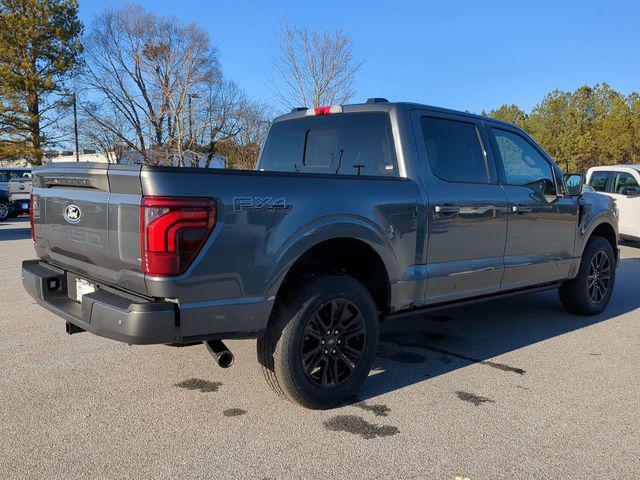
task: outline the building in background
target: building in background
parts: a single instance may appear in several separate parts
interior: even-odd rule
[[[124,165],[131,164],[144,164],[144,158],[140,152],[132,150],[130,150],[121,154],[117,162]],[[207,168],[207,159],[205,156],[197,157],[192,160],[188,152],[184,154],[184,167],[190,167]],[[224,156],[214,155],[209,163],[208,168],[218,168],[222,169],[227,168],[227,158]],[[154,159],[154,152],[148,150],[147,155],[152,163]],[[177,167],[179,166],[179,161],[177,157],[172,161],[172,166]]]
[[[113,163],[117,163],[125,165],[140,165],[144,163],[143,157],[139,152],[132,150],[121,152],[117,155],[112,151],[107,154],[93,150],[86,149],[81,150],[78,157],[80,162]],[[63,150],[59,151],[47,151],[45,156],[44,163],[75,162],[77,161],[76,153],[71,150]],[[191,159],[188,153],[184,155],[184,167],[190,167],[207,168],[207,157]],[[0,160],[0,166],[9,167],[31,167],[30,163],[25,159],[14,159],[12,160]],[[208,168],[217,168],[222,169],[227,168],[227,157],[218,155],[214,155],[208,165]],[[172,166],[179,167],[179,162],[177,158],[173,161]],[[153,161],[153,152],[149,152],[148,155]]]
[[[84,149],[79,151],[79,162],[86,162],[109,163],[115,163],[116,159],[115,155],[109,152],[108,156],[95,150]],[[56,163],[59,162],[73,162],[77,161],[76,155],[75,151],[69,150],[63,150],[59,151],[47,151],[45,155],[45,163],[52,162]]]

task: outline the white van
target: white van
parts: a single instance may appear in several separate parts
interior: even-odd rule
[[[640,241],[640,165],[610,165],[590,168],[587,173],[587,184],[600,193],[615,198],[619,211],[619,234],[624,239],[635,241]]]

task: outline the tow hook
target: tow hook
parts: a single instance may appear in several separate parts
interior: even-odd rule
[[[220,340],[211,340],[209,341],[205,341],[204,343],[208,351],[212,355],[219,367],[224,368],[228,368],[232,365],[234,361],[234,357],[225,344]]]

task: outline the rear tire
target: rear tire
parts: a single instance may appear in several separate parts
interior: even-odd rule
[[[610,300],[615,283],[616,263],[614,252],[612,246],[605,238],[596,236],[589,240],[582,257],[578,274],[575,278],[564,283],[559,290],[560,301],[567,312],[582,315],[596,315],[602,312],[607,306]]]
[[[367,378],[376,354],[379,328],[379,322],[374,301],[364,286],[351,277],[344,275],[320,275],[292,284],[293,289],[277,302],[265,335],[257,340],[257,353],[267,382],[276,393],[304,407],[314,409],[326,409],[340,405],[354,396]]]

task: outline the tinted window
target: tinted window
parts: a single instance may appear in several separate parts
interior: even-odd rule
[[[525,138],[517,134],[499,129],[492,129],[501,159],[507,184],[526,186],[543,195],[556,195],[556,190],[552,167]]]
[[[0,170],[0,182],[8,182],[9,180],[25,178],[31,178],[31,172],[28,170]]]
[[[270,130],[259,161],[258,168],[265,171],[291,171],[315,173],[326,173],[397,176],[397,168],[388,116],[386,113],[363,113],[361,114],[341,114],[302,118],[274,123]]]
[[[366,114],[359,116],[362,120],[346,121],[340,132],[341,165],[340,173],[385,176],[397,176],[397,171],[389,122],[386,114]]]
[[[602,192],[606,191],[606,185],[609,174],[609,172],[601,171],[597,171],[592,173],[589,181],[589,185],[597,191]]]
[[[307,131],[303,164],[306,167],[310,167],[327,168],[332,167],[337,160],[335,156],[337,152],[337,133],[334,127],[324,128],[311,129]]]
[[[426,146],[429,164],[433,173],[444,180],[451,182],[463,182],[488,183],[489,179],[484,156],[475,124],[466,122],[424,117],[421,120],[423,134]]]
[[[617,172],[614,178],[613,193],[622,194],[622,190],[628,187],[635,188],[639,188],[638,182],[636,180],[631,174],[624,172]]]

